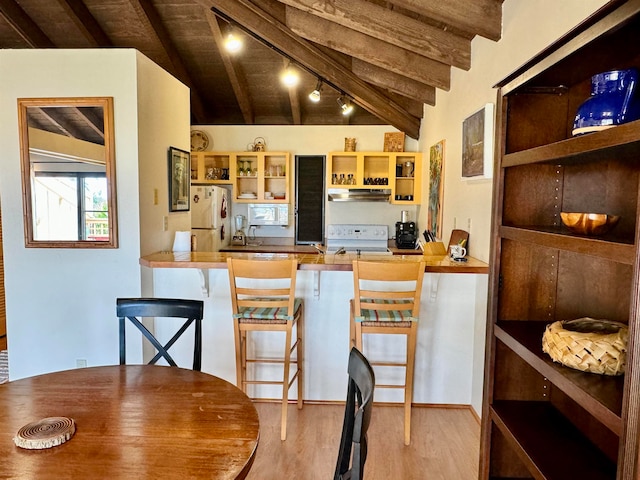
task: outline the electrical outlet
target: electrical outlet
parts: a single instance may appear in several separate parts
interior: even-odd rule
[[[76,362],[76,368],[86,368],[87,366],[87,360],[85,359],[77,359]]]
[[[467,232],[470,232],[471,230],[471,218],[468,218],[467,221]]]
[[[168,216],[163,216],[163,231],[168,231]]]
[[[456,229],[457,219],[456,217],[453,217],[453,229]]]
[[[158,189],[156,188],[154,188],[153,193],[153,203],[154,205],[158,205]]]

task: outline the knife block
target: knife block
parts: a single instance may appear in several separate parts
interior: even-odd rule
[[[441,255],[443,256],[447,254],[447,251],[445,247],[443,242],[427,242],[423,244],[424,250],[424,255],[435,256]]]

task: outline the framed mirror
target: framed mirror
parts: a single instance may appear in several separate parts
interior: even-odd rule
[[[78,98],[38,98],[18,99],[18,111],[21,157],[25,234],[26,247],[47,248],[118,248],[113,115],[113,99],[109,97],[82,97]]]

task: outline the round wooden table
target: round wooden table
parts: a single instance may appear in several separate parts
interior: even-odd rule
[[[122,479],[165,478],[206,479],[244,479],[252,465],[259,439],[259,421],[257,412],[250,399],[234,385],[209,374],[173,367],[141,365],[128,365],[76,369],[28,378],[0,385],[0,478],[24,479],[97,478]],[[70,417],[76,422],[76,434],[65,443],[49,449],[29,450],[17,447],[12,439],[23,425],[46,417]]]

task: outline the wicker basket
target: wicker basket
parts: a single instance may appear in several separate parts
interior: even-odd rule
[[[545,330],[542,341],[543,351],[549,355],[553,360],[568,367],[587,372],[613,376],[623,374],[625,370],[628,327],[622,323],[606,320],[598,320],[586,317],[580,319],[565,321],[557,321],[548,325]]]

